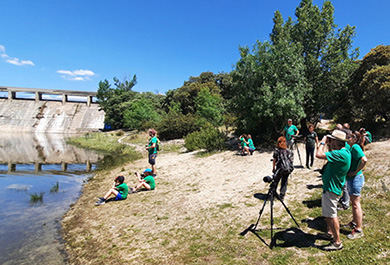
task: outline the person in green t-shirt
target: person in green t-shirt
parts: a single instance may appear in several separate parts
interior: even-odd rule
[[[137,175],[139,183],[132,189],[130,191],[134,193],[144,189],[145,190],[154,190],[156,186],[155,180],[153,176],[152,175],[152,169],[147,168],[143,173],[144,174],[140,174],[137,172],[134,173]]]
[[[346,238],[353,239],[359,238],[363,236],[362,225],[362,219],[363,213],[360,201],[361,193],[365,181],[364,176],[362,170],[366,164],[368,160],[364,153],[364,145],[362,139],[365,136],[358,133],[360,132],[355,131],[349,141],[350,148],[351,154],[351,166],[348,173],[347,178],[347,186],[350,199],[352,207],[353,219],[349,224],[353,229],[351,233]]]
[[[299,133],[299,132],[298,128],[294,125],[292,123],[292,119],[288,119],[287,124],[284,128],[283,131],[285,135],[284,135],[286,139],[287,143],[287,148],[292,149],[293,147],[294,140],[293,137],[294,135],[298,135]]]
[[[239,149],[241,150],[241,154],[243,155],[247,155],[249,153],[249,149],[247,140],[247,136],[246,134],[242,134],[239,138]]]
[[[115,196],[114,200],[116,201],[120,200],[124,200],[127,198],[128,192],[128,187],[126,183],[124,183],[124,176],[120,176],[122,175],[116,177],[112,188],[102,197],[98,198],[100,200],[95,203],[96,207],[97,206],[103,205],[111,195],[114,195]]]
[[[322,215],[326,218],[327,230],[326,237],[332,239],[332,243],[323,247],[323,249],[328,251],[335,250],[340,250],[344,247],[341,242],[339,229],[340,227],[339,220],[337,216],[337,204],[346,180],[346,176],[351,164],[351,154],[349,150],[345,148],[345,143],[347,140],[346,133],[340,130],[333,130],[332,135],[324,136],[317,148],[316,157],[320,159],[327,160],[327,164],[324,168],[322,176],[323,185],[322,204]],[[329,151],[325,153],[325,145],[328,145]]]
[[[314,130],[314,126],[313,124],[309,124],[308,128],[309,132],[304,138],[305,147],[306,151],[306,166],[309,170],[313,165],[314,159],[314,154],[315,146],[318,145],[318,138],[317,134]],[[310,160],[310,167],[309,164],[309,158]]]
[[[150,138],[147,146],[145,147],[148,152],[148,161],[152,168],[152,174],[155,178],[156,174],[156,166],[157,148],[157,144],[158,140],[156,135],[157,133],[157,131],[153,129],[149,129],[149,134]]]
[[[363,145],[366,145],[372,142],[372,134],[364,128],[361,128],[359,131],[359,132],[362,136],[362,139]]]
[[[253,142],[252,137],[249,133],[247,136],[248,140],[247,139],[248,145],[248,149],[250,154],[253,155],[254,150],[256,149]]]

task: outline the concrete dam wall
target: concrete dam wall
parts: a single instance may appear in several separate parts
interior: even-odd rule
[[[68,101],[68,94],[72,91],[67,91],[66,94],[62,94],[62,100],[45,100],[43,94],[48,92],[40,90],[33,90],[37,97],[32,99],[22,98],[17,98],[16,92],[9,89],[9,94],[8,98],[0,98],[0,132],[8,132],[51,133],[80,133],[93,131],[97,131],[104,128],[104,119],[105,115],[104,111],[99,111],[99,104],[93,102],[88,98],[87,102]],[[51,90],[49,94],[61,94],[57,91]],[[30,88],[27,92],[33,93]],[[27,88],[22,91],[26,93]]]

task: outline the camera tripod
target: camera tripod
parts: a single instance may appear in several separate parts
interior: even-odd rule
[[[272,181],[270,185],[270,187],[263,205],[259,212],[259,216],[257,220],[256,224],[251,224],[244,232],[240,233],[240,235],[244,235],[249,231],[253,232],[254,233],[258,236],[256,233],[257,230],[256,230],[261,217],[269,197],[270,199],[270,210],[271,218],[270,216],[271,224],[271,242],[269,246],[272,249],[274,245],[275,241],[273,235],[273,226],[274,222],[273,217],[273,210],[274,198],[276,197],[282,204],[287,212],[291,217],[299,229],[300,227],[299,225],[285,204],[280,198],[277,192],[276,191],[276,186],[274,181],[274,177],[275,177],[278,171],[277,170],[272,177]],[[264,239],[262,241],[265,243]]]
[[[297,143],[297,138],[299,138],[303,135],[294,135],[292,136],[293,140],[293,143],[291,147],[292,152],[294,149],[294,145],[295,147],[295,148],[297,151],[300,162],[300,166],[303,167],[301,158],[299,149]]]

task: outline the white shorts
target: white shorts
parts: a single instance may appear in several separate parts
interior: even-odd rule
[[[335,218],[337,217],[337,204],[339,200],[340,196],[328,191],[324,191],[322,195],[322,214],[324,217]]]

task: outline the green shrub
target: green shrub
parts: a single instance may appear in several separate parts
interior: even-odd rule
[[[191,133],[200,130],[202,121],[200,118],[195,115],[191,114],[184,114],[171,111],[163,119],[159,125],[157,129],[160,138],[166,140],[183,138],[189,133]]]
[[[217,150],[221,150],[225,149],[226,145],[225,146],[226,137],[225,133],[221,132],[215,128],[208,127],[202,129],[199,131],[188,134],[185,140],[185,146],[188,151],[192,151],[202,149],[206,149],[208,152]]]

